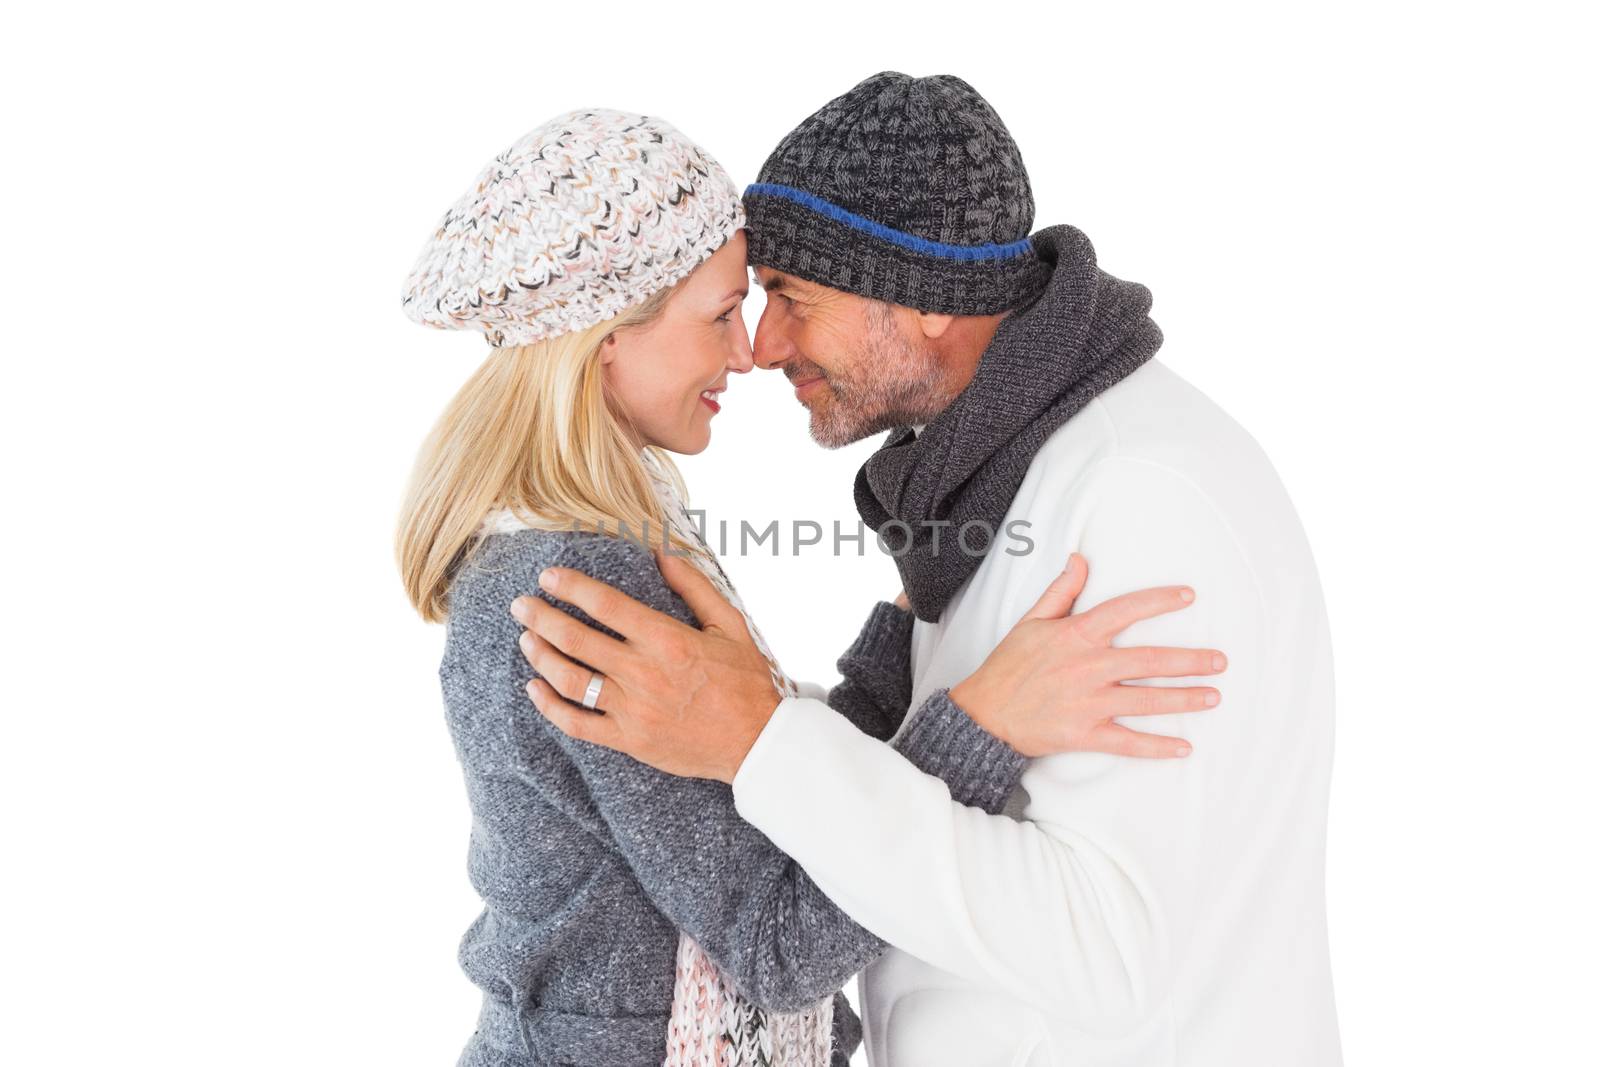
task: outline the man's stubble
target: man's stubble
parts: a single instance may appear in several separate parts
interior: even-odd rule
[[[811,408],[810,432],[814,440],[827,449],[838,448],[894,427],[925,424],[946,408],[960,390],[948,390],[938,353],[926,343],[906,337],[896,326],[891,305],[872,299],[866,311],[867,327],[857,364],[846,373],[838,371],[826,375],[831,395]]]

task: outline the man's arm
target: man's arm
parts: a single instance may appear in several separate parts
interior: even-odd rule
[[[1198,741],[1194,756],[1179,762],[1128,760],[1092,753],[1071,753],[1037,759],[1022,782],[1031,797],[1022,822],[955,803],[942,782],[918,770],[892,749],[853,730],[829,710],[802,698],[782,701],[732,779],[737,810],[801,863],[830,897],[877,935],[935,966],[1026,1001],[1088,1033],[1115,1034],[1135,1029],[1161,1000],[1192,928],[1193,867],[1207,800],[1206,746],[1248,744],[1250,719],[1263,714],[1256,684],[1266,621],[1254,574],[1216,507],[1190,481],[1162,466],[1128,460],[1107,460],[1076,495],[1087,512],[1078,546],[1092,565],[1076,614],[1116,594],[1168,581],[1194,587],[1197,602],[1188,610],[1136,623],[1118,643],[1224,647],[1233,666],[1222,680],[1223,709],[1202,726],[1183,713],[1150,726]],[[1049,563],[1067,550],[1048,543],[1049,523],[1040,550],[1011,564],[1018,614]]]
[[[579,621],[591,621],[578,609],[550,599],[537,585],[538,574],[546,566],[568,566],[611,582],[618,591],[692,624],[693,617],[662,580],[652,556],[639,546],[615,539],[585,538],[581,550],[570,540],[560,555],[526,553],[498,561],[452,605],[452,617],[460,610],[474,649],[504,648],[510,657],[474,655],[462,666],[488,675],[481,682],[508,715],[523,719],[537,744],[558,745],[578,770],[624,861],[656,906],[703,947],[752,1001],[776,1010],[796,1010],[842,988],[851,976],[882,953],[883,943],[830,901],[802,868],[735,812],[731,789],[723,782],[667,775],[622,753],[566,735],[537,712],[523,690],[535,673],[518,650],[519,625],[507,611],[514,597],[535,593]],[[944,768],[952,794],[997,811],[1022,772],[1024,758],[981,730],[946,698],[936,694],[924,706],[917,725],[895,742],[907,759]],[[824,709],[841,727],[868,741],[857,728],[831,709]]]

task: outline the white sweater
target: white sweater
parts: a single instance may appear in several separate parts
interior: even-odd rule
[[[859,976],[866,1049],[872,1067],[1200,1067],[1325,1067],[1341,1062],[1324,917],[1324,852],[1333,727],[1332,661],[1325,607],[1310,548],[1285,489],[1260,447],[1234,420],[1157,359],[1103,393],[1050,437],[1031,465],[1005,521],[1026,520],[1034,551],[1010,556],[1001,541],[934,624],[917,622],[913,639],[914,710],[928,693],[970,675],[1059,571],[1073,548],[1085,554],[1091,572],[1077,611],[1124,592],[1162,584],[1189,584],[1198,596],[1188,609],[1129,627],[1116,644],[1218,647],[1230,657],[1218,709],[1127,721],[1134,728],[1187,737],[1195,750],[1185,761],[1152,761],[1076,752],[1034,760],[1002,815],[953,803],[945,786],[807,695],[783,699],[732,782],[737,810],[791,856],[857,921],[895,946]],[[1205,684],[1191,678],[1149,684]]]

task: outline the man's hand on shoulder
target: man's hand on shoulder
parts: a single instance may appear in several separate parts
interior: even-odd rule
[[[622,752],[670,774],[731,782],[780,701],[768,662],[751,637],[740,610],[725,601],[704,575],[680,556],[657,553],[661,574],[703,625],[698,631],[579,571],[555,566],[542,572],[538,581],[546,597],[573,605],[623,638],[619,641],[588,626],[537,595],[513,600],[510,611],[527,629],[520,639],[521,650],[539,676],[528,683],[528,695],[538,710],[567,735]],[[600,682],[594,711],[581,706],[598,671]]]

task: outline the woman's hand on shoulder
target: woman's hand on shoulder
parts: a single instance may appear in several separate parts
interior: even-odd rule
[[[1071,751],[1096,751],[1137,757],[1168,758],[1187,756],[1192,747],[1183,739],[1135,731],[1114,721],[1121,717],[1204,711],[1221,702],[1216,688],[1124,685],[1139,678],[1208,676],[1226,670],[1226,658],[1219,650],[1157,647],[1115,648],[1111,640],[1135,622],[1178,610],[1194,602],[1194,590],[1183,586],[1157,587],[1115,597],[1079,615],[1069,614],[1087,579],[1087,562],[1074,552],[1063,571],[972,676],[950,689],[950,698],[980,725],[1025,756],[1036,757]]]

